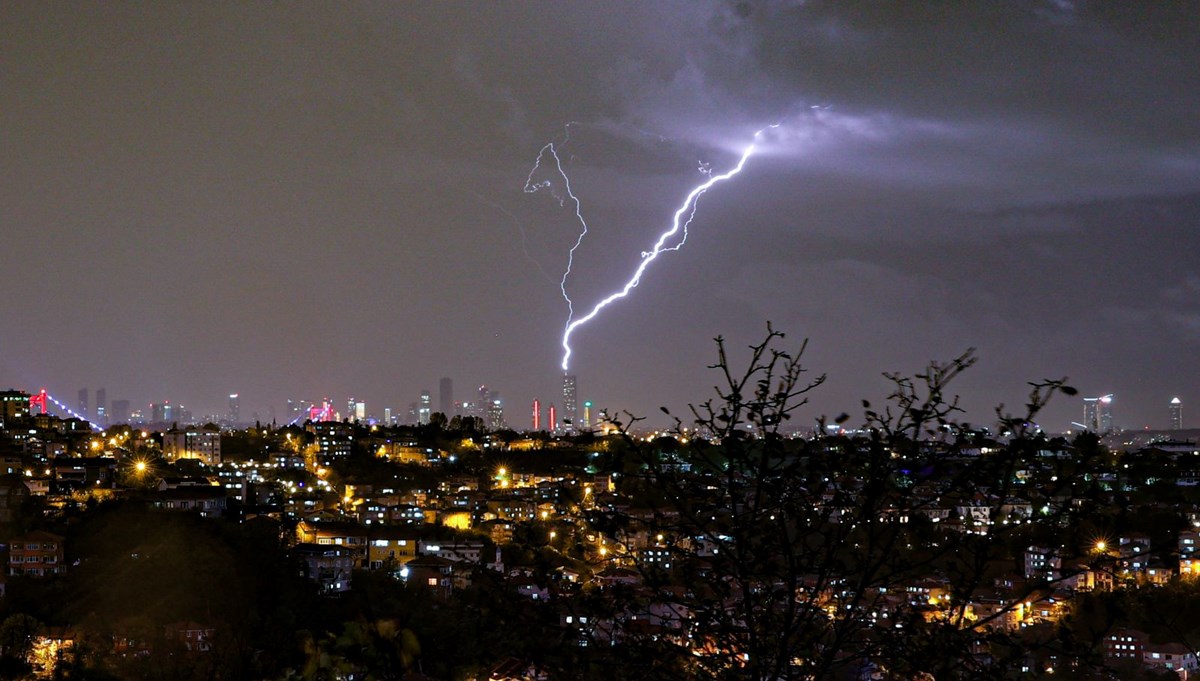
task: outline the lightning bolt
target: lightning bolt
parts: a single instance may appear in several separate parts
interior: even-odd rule
[[[549,180],[534,182],[534,177],[547,153],[553,158],[556,170],[562,179],[566,195],[575,205],[575,216],[582,227],[574,244],[568,252],[567,264],[560,281],[560,292],[568,307],[567,323],[570,324],[574,315],[573,302],[565,288],[572,270],[574,256],[588,232],[588,225],[582,214],[581,202],[572,192],[569,178],[563,169],[562,164],[553,140],[542,147],[528,176],[524,189],[524,193],[535,193],[543,189],[548,189],[561,206],[565,205],[565,199],[554,191],[553,183]],[[561,145],[568,144],[570,137],[570,126],[574,123],[569,123],[565,126],[567,134]]]
[[[670,229],[661,234],[651,250],[643,252],[641,261],[631,277],[622,288],[599,301],[587,314],[574,320],[572,307],[562,337],[563,358],[561,364],[562,370],[567,372],[571,355],[570,338],[575,330],[597,316],[599,312],[614,302],[625,297],[639,285],[642,276],[651,263],[663,252],[674,251],[682,247],[686,240],[688,227],[695,216],[699,198],[715,185],[730,179],[740,173],[748,160],[756,151],[759,138],[766,128],[756,131],[752,142],[744,150],[737,164],[731,169],[721,174],[712,174],[711,167],[701,164],[701,172],[709,176],[706,181],[692,189],[674,214]],[[565,290],[565,283],[570,270],[570,262],[586,231],[586,225],[579,209],[579,201],[575,199],[577,215],[585,228],[571,251],[568,262],[568,270],[562,281],[563,296],[570,302]],[[682,237],[679,243],[670,247],[665,246],[666,242],[681,231]],[[543,151],[549,148],[554,154],[552,144],[547,144]],[[574,199],[567,182],[568,195]],[[768,127],[777,128],[779,123]],[[564,182],[567,176],[563,173]]]

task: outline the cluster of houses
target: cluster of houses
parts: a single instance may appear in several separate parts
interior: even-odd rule
[[[265,516],[279,521],[298,572],[330,598],[348,591],[358,571],[382,571],[437,598],[450,598],[485,570],[503,575],[508,589],[557,610],[560,624],[580,646],[620,642],[621,636],[648,635],[686,642],[691,618],[684,586],[647,585],[646,573],[681,568],[680,561],[710,558],[719,548],[704,536],[666,536],[652,528],[651,513],[623,494],[615,475],[559,466],[514,471],[504,465],[484,473],[452,472],[455,453],[426,445],[410,433],[343,423],[307,424],[307,432],[279,428],[262,456],[236,462],[223,460],[219,429],[171,429],[157,436],[126,429],[102,434],[45,416],[15,438],[5,429],[9,454],[0,455],[0,524],[13,522],[30,497],[43,497],[42,512],[51,518],[84,495],[135,496],[156,510],[241,519]],[[992,583],[974,591],[968,603],[952,603],[953,585],[934,573],[870,594],[868,618],[883,619],[902,609],[916,610],[933,620],[956,608],[979,628],[1014,632],[1067,618],[1078,593],[1158,585],[1200,574],[1200,507],[1170,508],[1188,523],[1170,546],[1154,546],[1148,533],[1130,531],[1087,547],[1028,545],[1022,556],[997,569]],[[929,480],[911,488],[916,503],[904,510],[881,509],[880,521],[908,524],[917,512],[946,532],[983,533],[991,523],[1025,524],[1043,510],[1017,494],[999,498],[986,491],[963,495]],[[1102,654],[1115,661],[1132,661],[1146,668],[1196,673],[1197,656],[1181,642],[1155,643],[1145,633],[1124,628],[1105,637]],[[68,571],[63,536],[37,530],[7,540],[7,574],[46,577]],[[432,471],[424,483],[344,478],[332,472],[355,451]],[[601,619],[575,607],[574,597],[586,588],[632,590],[646,607]],[[503,561],[502,549],[513,542],[545,548],[559,558],[551,574]],[[855,482],[829,485],[820,498],[822,517],[832,523],[853,515]],[[181,622],[179,635],[189,648],[202,651],[212,633],[202,625]],[[157,462],[187,462],[187,473],[158,470],[130,452],[154,451]],[[1110,471],[1094,471],[1100,486],[1135,488],[1140,483]],[[839,598],[829,585],[800,581],[816,591],[810,602],[821,608]],[[1200,479],[1189,466],[1171,464],[1173,483],[1185,489]],[[596,510],[636,521],[600,531],[591,520]],[[1193,447],[1167,451],[1162,460],[1196,455]],[[1039,471],[1017,471],[1033,479]],[[982,449],[965,456],[987,456]]]

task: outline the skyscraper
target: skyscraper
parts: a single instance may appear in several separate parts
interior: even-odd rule
[[[506,425],[504,418],[502,400],[498,391],[490,391],[486,415],[486,424],[487,428],[494,431],[504,429]]]
[[[1113,394],[1100,397],[1084,398],[1084,414],[1083,425],[1087,430],[1098,433],[1107,433],[1113,429],[1112,408]]]
[[[564,426],[564,430],[569,431],[576,430],[576,424],[578,416],[577,409],[577,404],[576,375],[564,374],[562,391],[563,401],[563,408],[561,416]]]
[[[1182,415],[1182,403],[1179,397],[1174,397],[1169,404],[1169,429],[1174,430],[1183,430]]]
[[[541,430],[541,411],[540,402],[538,399],[534,399],[532,403],[532,431],[535,432]]]
[[[228,416],[230,424],[233,425],[240,423],[240,396],[237,392],[229,395],[228,412]]]
[[[111,424],[115,425],[120,424],[126,424],[130,422],[130,400],[113,400],[111,403],[110,418]]]
[[[153,403],[150,405],[151,415],[151,422],[155,424],[161,424],[170,423],[175,417],[175,411],[173,406],[167,401],[160,403]]]
[[[95,396],[95,415],[94,422],[101,427],[106,427],[109,425],[108,420],[108,415],[107,394],[105,388],[96,389]]]
[[[422,425],[430,423],[430,417],[432,412],[431,403],[431,395],[429,390],[423,390],[420,394],[419,401],[417,407],[417,422]]]
[[[79,390],[76,410],[79,416],[84,419],[90,418],[89,411],[89,392],[87,388],[83,388]]]
[[[456,415],[454,407],[452,378],[446,377],[442,377],[439,383],[439,410],[449,419]]]

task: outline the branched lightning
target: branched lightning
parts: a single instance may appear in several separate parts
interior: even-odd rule
[[[568,252],[567,264],[559,283],[562,296],[568,307],[567,323],[570,324],[574,316],[573,303],[566,287],[573,265],[574,255],[588,232],[588,225],[582,214],[581,202],[572,192],[569,178],[564,170],[554,142],[549,142],[540,150],[534,165],[529,174],[524,189],[525,193],[534,193],[543,189],[549,189],[551,193],[558,201],[560,206],[565,205],[565,199],[556,192],[551,181],[534,182],[533,178],[540,167],[544,156],[548,153],[553,158],[558,174],[562,177],[566,195],[575,204],[575,215],[582,228],[574,244]],[[566,127],[567,135],[562,144],[569,142],[570,122]]]
[[[721,174],[713,174],[711,168],[701,163],[701,172],[708,177],[706,181],[692,189],[675,213],[669,230],[661,234],[651,250],[642,252],[642,258],[631,277],[622,288],[599,301],[587,314],[575,319],[570,299],[565,290],[566,281],[575,250],[588,230],[581,213],[578,200],[571,194],[569,184],[560,164],[558,168],[566,184],[568,194],[576,203],[576,214],[584,229],[570,253],[567,270],[562,281],[563,296],[568,301],[569,315],[562,337],[563,357],[561,366],[564,371],[568,370],[571,353],[570,338],[575,330],[595,317],[603,309],[617,300],[625,297],[639,285],[642,275],[652,262],[663,252],[678,250],[686,241],[688,227],[694,218],[699,198],[712,187],[739,174],[747,161],[757,150],[758,139],[764,130],[760,130],[754,134],[754,141],[745,148],[738,162],[732,169]],[[682,239],[672,247],[665,247],[666,242],[681,231]],[[543,153],[548,149],[557,161],[552,142],[544,147],[538,158],[540,162]],[[535,191],[546,183],[531,189],[527,181],[526,191]]]

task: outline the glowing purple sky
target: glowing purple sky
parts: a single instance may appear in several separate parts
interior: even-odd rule
[[[9,285],[0,305],[0,387],[50,388],[69,399],[84,385],[140,405],[168,398],[201,413],[224,410],[226,394],[240,391],[246,416],[294,398],[363,397],[372,412],[402,408],[446,374],[461,398],[482,382],[502,392],[511,423],[525,425],[529,400],[556,401],[564,304],[556,282],[579,226],[570,207],[522,189],[539,148],[578,121],[560,154],[591,225],[569,284],[578,310],[624,282],[699,175],[699,162],[729,168],[756,128],[785,123],[741,175],[704,195],[685,249],[660,257],[634,294],[572,337],[582,400],[651,416],[709,397],[713,335],[744,346],[772,322],[796,339],[811,337],[809,364],[831,376],[805,417],[854,409],[860,398],[882,398],[881,371],[912,371],[974,345],[983,361],[959,384],[974,421],[989,421],[994,403],[1021,404],[1026,380],[1067,375],[1085,394],[1115,393],[1118,425],[1164,427],[1170,398],[1183,399],[1186,423],[1200,424],[1200,272],[1200,51],[1192,31],[1200,6],[1182,2],[1163,8],[1061,1],[887,9],[874,2],[781,2],[177,5],[9,3],[0,8],[0,264]],[[1074,399],[1052,408],[1045,425],[1060,429],[1083,412]]]

